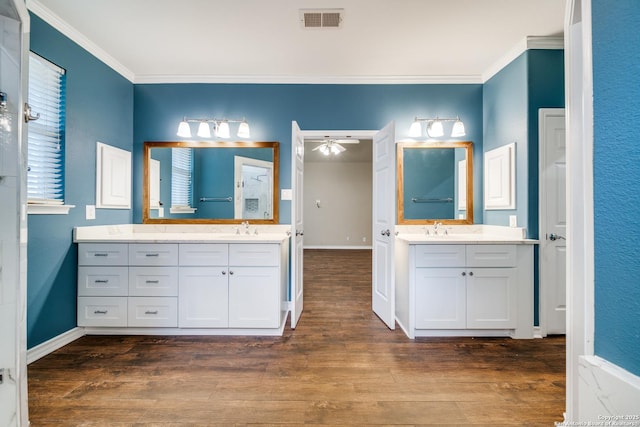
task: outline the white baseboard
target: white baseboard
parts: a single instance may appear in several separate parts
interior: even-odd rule
[[[310,246],[305,245],[303,249],[320,249],[343,250],[371,250],[372,246],[350,246],[328,245],[308,245]]]
[[[585,423],[589,421],[600,423],[592,425],[638,425],[640,415],[638,411],[640,399],[640,378],[620,367],[606,360],[596,356],[580,356],[578,363],[579,383],[578,388],[578,403],[579,419],[569,421]]]
[[[27,350],[27,364],[32,363],[41,358],[85,335],[85,331],[84,328],[76,327],[47,341]]]

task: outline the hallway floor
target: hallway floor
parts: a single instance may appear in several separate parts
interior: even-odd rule
[[[514,340],[507,338],[422,338],[411,341],[399,330],[391,331],[371,312],[371,250],[305,250],[305,308],[296,331],[286,328],[283,337],[145,336],[86,336],[31,364],[28,369],[30,418],[32,427],[58,426],[172,426],[319,425],[490,426],[550,426],[561,420],[565,405],[565,337],[530,340]]]

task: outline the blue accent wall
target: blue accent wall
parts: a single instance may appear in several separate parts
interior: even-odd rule
[[[594,143],[594,218],[595,270],[595,331],[594,346],[596,354],[639,376],[640,374],[640,263],[638,256],[640,249],[640,193],[637,189],[640,181],[640,145],[638,141],[640,132],[640,39],[636,30],[640,18],[640,3],[636,0],[592,0]]]
[[[134,87],[134,222],[141,223],[142,147],[144,141],[178,141],[176,134],[178,124],[183,117],[246,118],[251,127],[252,141],[280,141],[280,188],[291,188],[291,122],[295,120],[303,130],[378,130],[391,121],[396,122],[396,139],[406,139],[414,117],[459,117],[464,121],[467,133],[465,140],[474,141],[475,165],[481,164],[482,142],[482,84],[456,85],[329,85],[243,84],[141,84]],[[280,223],[290,224],[290,201],[280,201]],[[482,221],[481,195],[476,191],[475,206],[476,223]],[[474,170],[477,189],[482,167],[477,166]]]
[[[72,227],[118,223],[130,223],[132,218],[130,210],[97,210],[97,220],[85,221],[85,205],[95,205],[96,147],[97,141],[128,150],[132,149],[133,121],[133,84],[47,24],[35,15],[31,14],[31,50],[67,70],[65,176],[65,203],[77,206],[67,215],[28,215],[27,274],[27,326],[28,348],[32,347],[76,327],[77,250],[72,240]]]
[[[538,50],[532,49],[526,51],[485,83],[483,100],[484,112],[484,152],[489,151],[504,145],[515,142],[516,146],[516,210],[485,210],[483,223],[495,225],[509,226],[509,215],[516,215],[518,226],[526,228],[528,238],[538,239],[539,235],[539,120],[538,116],[540,108],[564,108],[564,50]],[[538,275],[539,253],[536,245],[534,252],[534,323],[539,326],[539,279]],[[482,186],[478,191],[483,192]]]

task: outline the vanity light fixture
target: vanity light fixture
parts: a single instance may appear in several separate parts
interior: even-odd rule
[[[464,124],[459,117],[453,118],[421,118],[415,117],[414,121],[411,126],[409,132],[409,137],[418,137],[422,136],[422,123],[427,122],[426,131],[427,136],[434,138],[442,137],[444,134],[444,122],[453,122],[451,137],[461,137],[466,135]]]
[[[207,119],[193,119],[184,117],[180,123],[178,128],[177,135],[184,138],[188,138],[192,137],[191,128],[189,123],[199,123],[197,132],[197,136],[203,138],[211,138],[211,126],[213,129],[214,135],[219,138],[230,138],[230,130],[229,123],[239,123],[237,134],[238,137],[243,138],[250,138],[250,128],[245,118],[240,120],[230,119],[219,119],[215,118]]]

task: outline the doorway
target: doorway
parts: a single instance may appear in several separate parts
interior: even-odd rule
[[[368,139],[348,139],[349,143],[340,145],[346,150],[334,155],[334,153],[324,154],[317,148],[322,148],[326,139],[305,138],[303,205],[305,228],[304,249],[371,249],[372,217],[372,141]],[[339,139],[331,139],[328,141],[342,141]]]

